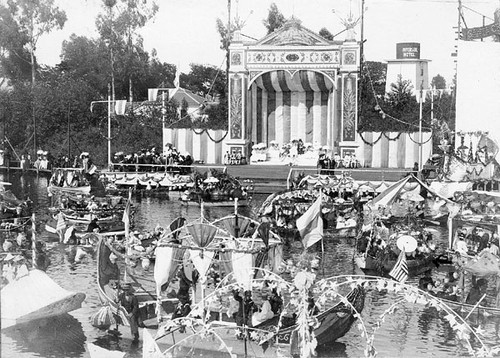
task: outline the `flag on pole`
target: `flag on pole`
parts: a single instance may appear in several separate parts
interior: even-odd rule
[[[149,88],[148,91],[148,101],[156,101],[157,99],[158,92],[158,88]]]
[[[125,113],[126,105],[127,101],[125,100],[116,100],[115,103],[115,113],[118,115],[124,115]]]
[[[401,250],[400,254],[396,263],[390,272],[389,275],[401,283],[404,283],[408,277],[408,268],[406,258],[406,254],[404,250],[405,249]]]
[[[322,239],[323,233],[323,221],[321,215],[321,208],[322,200],[320,195],[317,200],[313,203],[303,215],[297,219],[296,224],[298,230],[301,236],[304,247],[307,248],[311,246],[318,241]]]

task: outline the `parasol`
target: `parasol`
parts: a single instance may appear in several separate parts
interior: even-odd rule
[[[406,253],[413,252],[417,247],[417,242],[415,238],[409,235],[402,235],[402,236],[398,238],[396,243],[398,248],[402,251],[408,252]]]
[[[217,183],[220,181],[217,178],[213,177],[209,177],[203,181],[205,182],[203,183]]]

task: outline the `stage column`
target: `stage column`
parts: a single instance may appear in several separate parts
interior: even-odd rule
[[[233,40],[230,46],[230,58],[228,98],[228,134],[224,140],[223,152],[237,153],[240,152],[243,158],[249,158],[248,145],[250,138],[247,137],[250,131],[246,128],[247,122],[251,126],[251,120],[247,120],[247,115],[251,118],[253,114],[249,114],[247,108],[248,92],[247,87],[248,79],[248,75],[245,69],[246,54],[241,37],[240,31],[235,31]]]

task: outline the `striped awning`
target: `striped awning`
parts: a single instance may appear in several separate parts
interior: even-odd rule
[[[294,72],[292,76],[289,71],[281,70],[275,70],[277,71],[266,72],[255,79],[255,82],[258,87],[269,92],[330,92],[334,86],[331,80],[321,73],[308,70],[302,70]]]

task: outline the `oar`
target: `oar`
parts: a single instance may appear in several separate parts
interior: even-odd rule
[[[465,318],[466,320],[469,317],[480,304],[482,301],[486,296],[486,294],[484,294],[481,298],[475,305],[468,314]]]

